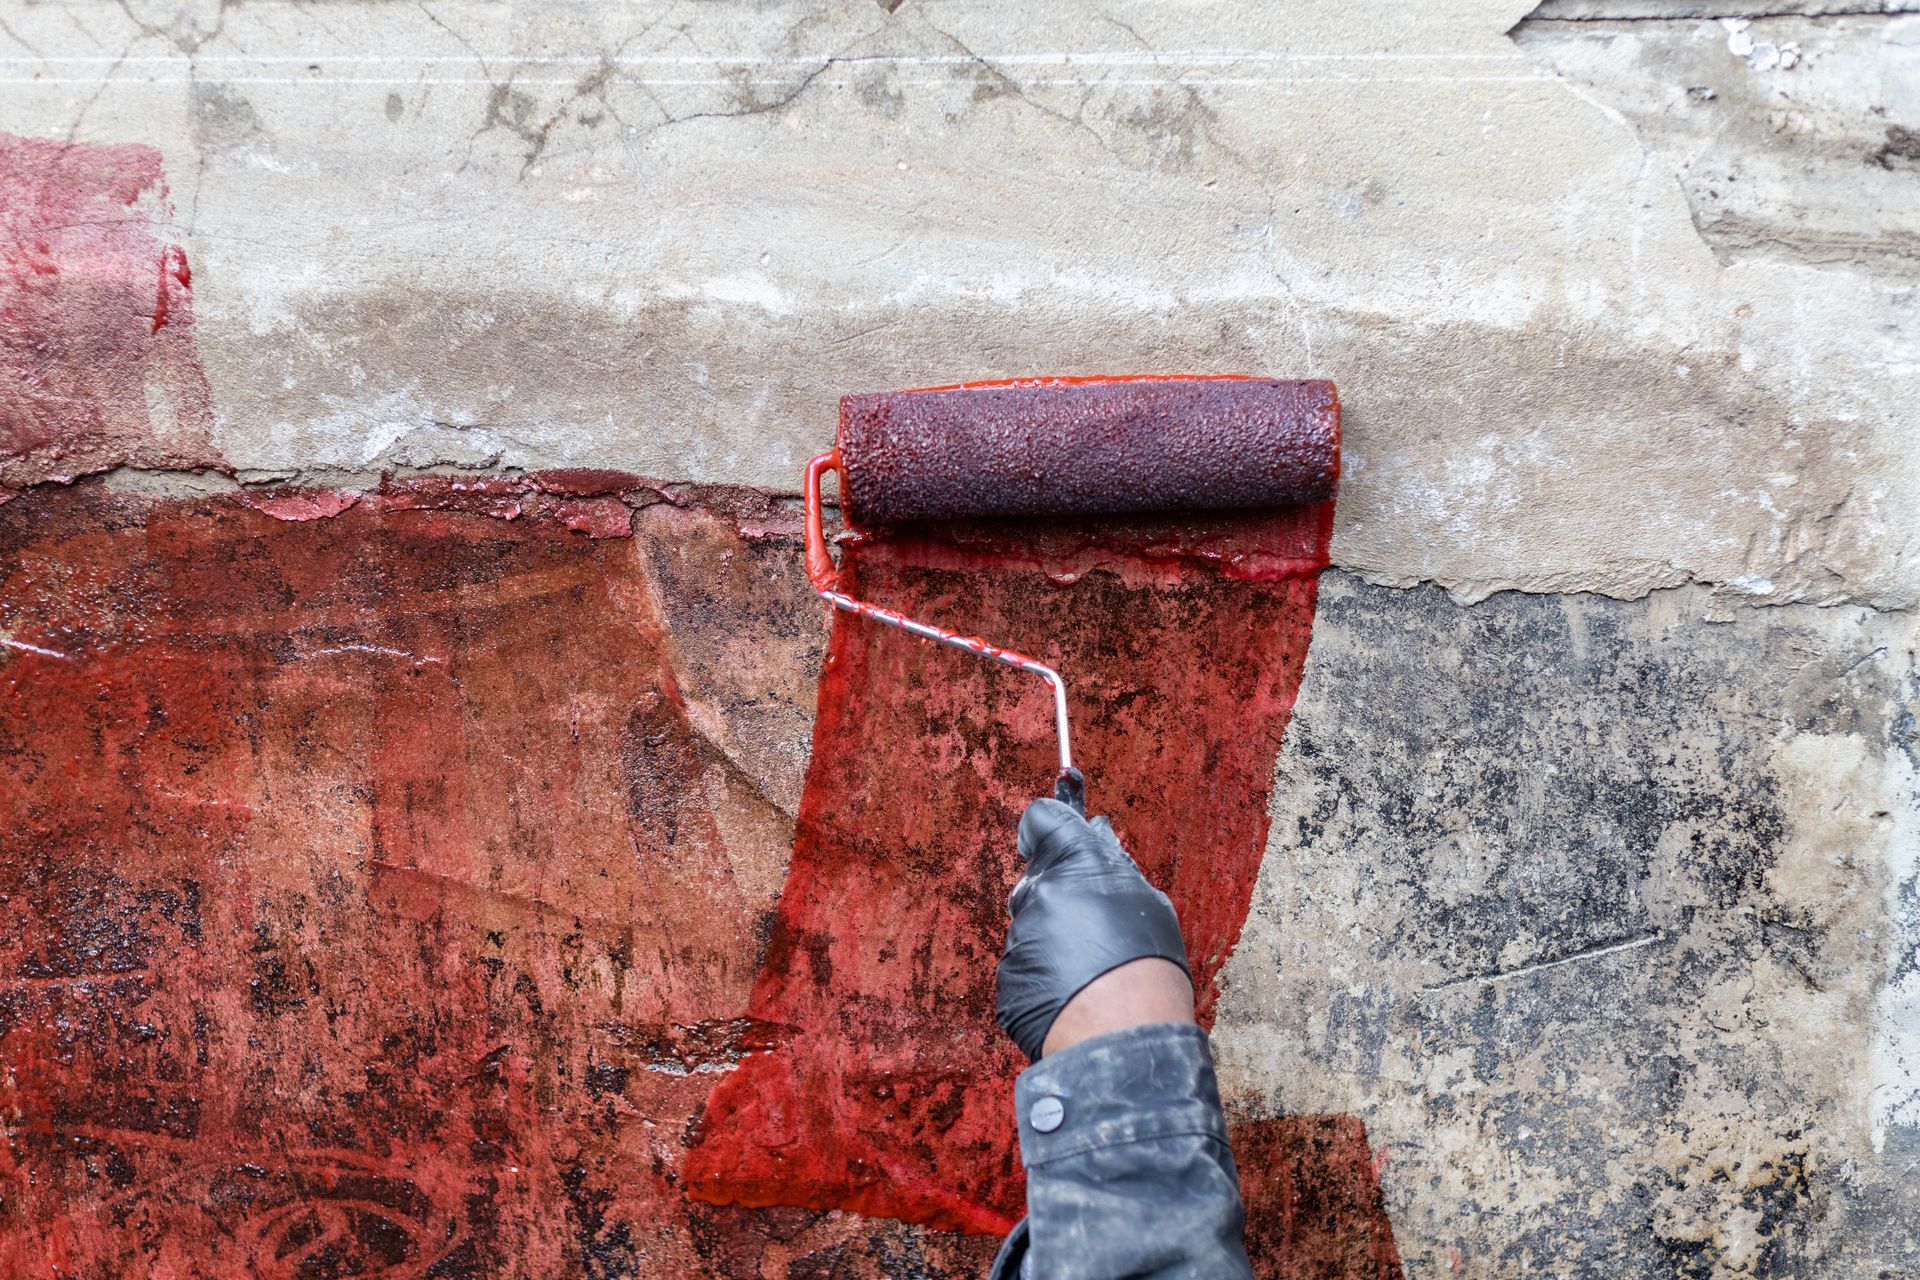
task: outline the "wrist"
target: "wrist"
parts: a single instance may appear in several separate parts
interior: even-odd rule
[[[1145,957],[1122,964],[1089,982],[1064,1005],[1049,1029],[1042,1047],[1042,1057],[1099,1035],[1136,1026],[1159,1023],[1194,1024],[1192,981],[1177,963],[1158,957]]]

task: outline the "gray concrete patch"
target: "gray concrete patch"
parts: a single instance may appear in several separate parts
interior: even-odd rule
[[[1409,1274],[1675,1276],[1895,1275],[1914,1258],[1920,1099],[1914,1092],[1914,859],[1920,851],[1920,776],[1913,766],[1914,629],[1910,621],[1855,609],[1742,610],[1717,623],[1701,591],[1660,592],[1640,602],[1501,594],[1464,609],[1434,590],[1384,591],[1335,574],[1325,581],[1313,649],[1280,771],[1271,846],[1244,937],[1225,974],[1217,1037],[1224,1087],[1253,1108],[1356,1113],[1387,1152],[1386,1193]]]

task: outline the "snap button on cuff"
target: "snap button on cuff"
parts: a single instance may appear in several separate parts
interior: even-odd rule
[[[1064,1106],[1058,1097],[1046,1096],[1037,1100],[1032,1106],[1029,1113],[1029,1122],[1033,1129],[1041,1133],[1049,1133],[1059,1128],[1064,1118]]]

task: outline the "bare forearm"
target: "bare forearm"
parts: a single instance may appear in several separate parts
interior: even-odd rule
[[[1090,1038],[1135,1026],[1159,1023],[1194,1024],[1192,985],[1186,973],[1172,962],[1158,958],[1144,958],[1121,965],[1089,983],[1066,1004],[1056,1018],[1044,1042],[1043,1055],[1050,1055]]]

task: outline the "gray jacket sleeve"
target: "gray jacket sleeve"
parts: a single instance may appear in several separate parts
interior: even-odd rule
[[[1132,1028],[1089,1039],[1045,1058],[1022,1073],[1015,1088],[1022,1159],[1028,1173],[1028,1214],[1004,1244],[991,1271],[992,1280],[1112,1280],[1116,1278],[1235,1280],[1252,1276],[1242,1240],[1244,1215],[1206,1034],[1192,1025],[1162,1024]]]

